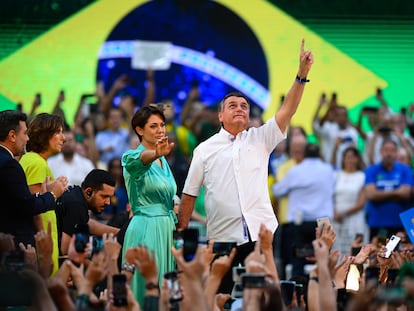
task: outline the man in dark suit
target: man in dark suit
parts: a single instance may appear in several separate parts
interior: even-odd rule
[[[42,184],[42,193],[32,194],[29,189],[24,171],[18,162],[14,157],[21,156],[25,149],[26,144],[29,139],[27,133],[26,115],[20,111],[14,110],[6,110],[0,112],[0,196],[0,232],[8,233],[13,235],[17,246],[19,242],[34,245],[34,236],[35,230],[33,222],[33,216],[56,208],[55,200],[62,195],[67,186],[67,177],[59,177],[55,182],[51,183],[47,180]]]

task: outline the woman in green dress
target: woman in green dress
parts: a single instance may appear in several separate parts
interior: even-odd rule
[[[123,247],[123,260],[125,260],[125,254],[128,248],[143,245],[155,254],[159,275],[159,286],[161,284],[164,273],[175,269],[175,263],[170,250],[173,242],[172,234],[177,220],[173,208],[173,198],[177,190],[176,182],[165,158],[174,146],[174,143],[169,143],[166,134],[164,114],[157,108],[152,106],[145,106],[136,112],[131,121],[132,127],[142,143],[135,149],[125,152],[122,158],[123,173],[133,216],[126,231]],[[141,306],[145,292],[145,280],[136,270],[132,280],[131,287]]]

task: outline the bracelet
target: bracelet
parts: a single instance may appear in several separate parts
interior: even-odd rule
[[[125,271],[127,271],[131,273],[134,273],[135,271],[135,266],[132,264],[130,264],[126,262],[124,262],[121,269]]]
[[[50,191],[50,192],[52,195],[55,201],[57,200],[57,198],[53,191]]]
[[[84,309],[90,308],[89,307],[90,302],[89,295],[85,294],[84,294],[79,294],[76,299],[75,304],[77,310]]]
[[[318,277],[314,276],[311,276],[309,279],[309,281],[313,281],[318,282],[319,281]]]
[[[148,290],[159,289],[159,285],[153,282],[147,282],[145,288]]]
[[[296,82],[300,84],[304,84],[310,82],[310,80],[309,80],[305,77],[301,78],[297,75],[295,79],[295,83]]]

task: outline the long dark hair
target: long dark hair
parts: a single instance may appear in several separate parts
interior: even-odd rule
[[[353,146],[349,146],[343,151],[342,155],[342,159],[341,168],[344,169],[345,156],[347,152],[352,152],[354,156],[356,156],[358,159],[357,170],[364,170],[365,166],[365,164],[358,149],[357,148]]]

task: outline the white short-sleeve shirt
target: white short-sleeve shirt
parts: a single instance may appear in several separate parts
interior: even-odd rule
[[[243,220],[247,225],[251,237],[253,241],[257,240],[260,224],[264,223],[266,227],[274,232],[278,224],[270,201],[267,181],[269,156],[279,142],[286,138],[277,125],[273,118],[259,128],[251,128],[240,133],[235,137],[222,128],[219,132],[199,145],[195,150],[184,188],[183,193],[192,196],[199,196],[200,186],[204,185],[205,191],[205,206],[207,218],[207,239],[217,241],[235,241],[241,244],[248,241]]]

